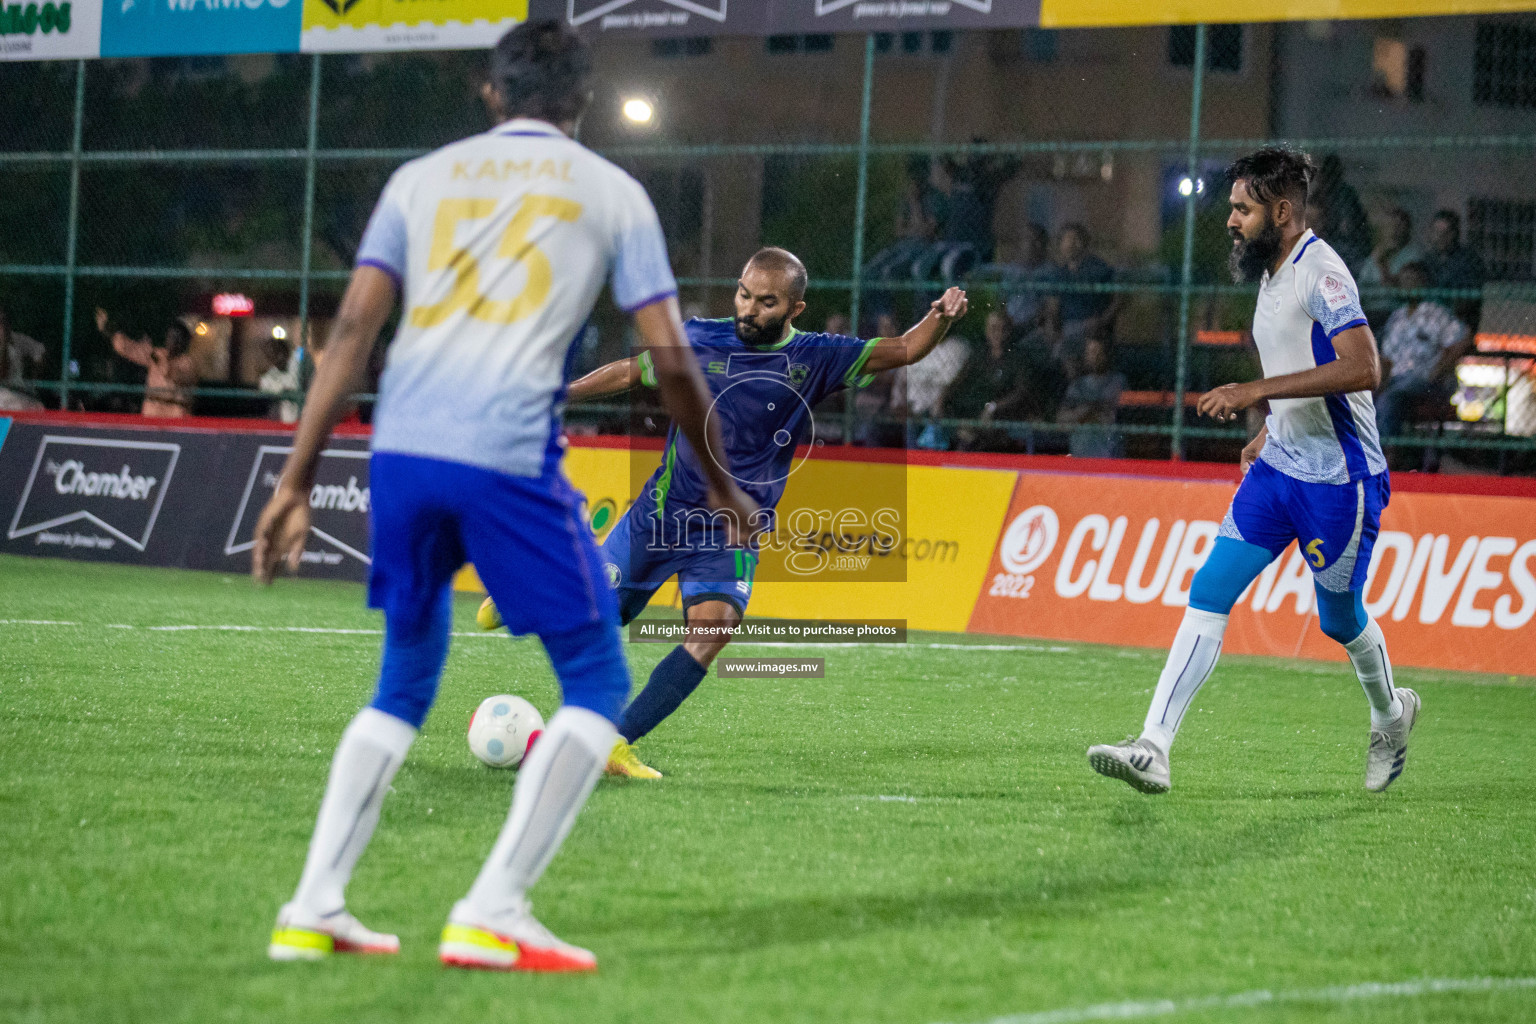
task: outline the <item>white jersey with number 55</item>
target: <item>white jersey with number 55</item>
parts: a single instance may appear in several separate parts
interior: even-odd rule
[[[389,272],[401,289],[400,326],[390,346],[374,423],[373,449],[448,460],[520,476],[539,476],[558,463],[561,452],[559,423],[571,352],[605,283],[611,281],[615,301],[629,312],[677,293],[657,216],[644,188],[629,175],[542,121],[510,120],[487,133],[457,142],[400,167],[390,179],[363,236],[356,262]]]

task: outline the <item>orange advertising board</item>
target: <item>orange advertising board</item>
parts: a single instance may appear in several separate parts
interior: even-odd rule
[[[1194,574],[1208,555],[1236,485],[1226,481],[1145,479],[1079,474],[1022,472],[969,625],[969,631],[1153,647],[1168,645],[1182,616]],[[1384,516],[1367,583],[1367,609],[1381,624],[1397,664],[1488,672],[1536,674],[1536,500],[1528,498],[1396,492]],[[1224,650],[1237,653],[1343,660],[1342,649],[1318,630],[1312,576],[1294,542],[1241,597],[1231,617]]]

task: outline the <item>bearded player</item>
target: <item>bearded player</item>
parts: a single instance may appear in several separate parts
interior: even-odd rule
[[[516,628],[540,636],[562,688],[563,702],[518,774],[506,823],[471,888],[450,911],[438,954],[446,965],[494,970],[581,971],[596,969],[593,954],[555,938],[532,914],[527,896],[571,828],[607,760],[630,681],[619,637],[617,608],[575,494],[563,473],[560,421],[570,349],[605,283],[634,318],[657,369],[664,401],[692,444],[720,446],[706,426],[707,390],[685,345],[660,224],[644,189],[627,174],[573,141],[574,127],[590,97],[591,51],[576,33],[554,20],[524,23],[505,35],[493,51],[485,97],[498,126],[407,163],[392,175],[369,223],[280,483],[257,524],[253,571],[267,582],[281,559],[296,570],[309,532],[308,496],[325,440],[358,385],[376,337],[398,300],[403,308],[380,388],[371,455],[373,553],[368,602],[386,617],[382,661],[375,698],[349,723],[338,745],[298,889],[279,912],[268,953],[276,960],[315,959],[334,953],[395,953],[399,939],[364,927],[346,910],[345,889],[379,819],[382,803],[434,699],[450,641],[452,576],[470,558]],[[744,521],[757,510],[718,460],[706,466],[707,505]]]
[[[1415,691],[1394,687],[1383,632],[1363,607],[1365,579],[1389,490],[1387,466],[1379,444],[1371,396],[1380,376],[1377,350],[1350,273],[1331,247],[1307,228],[1307,193],[1315,169],[1306,155],[1268,147],[1239,160],[1231,167],[1230,264],[1235,282],[1258,282],[1259,294],[1252,330],[1266,376],[1258,381],[1225,385],[1200,397],[1198,411],[1225,423],[1262,400],[1271,403],[1265,427],[1241,454],[1243,478],[1208,559],[1193,580],[1188,607],[1156,689],[1141,735],[1123,744],[1091,746],[1087,757],[1095,770],[1146,793],[1165,793],[1171,786],[1169,751],[1182,719],[1217,662],[1230,610],[1246,587],[1295,539],[1312,569],[1321,629],[1345,648],[1371,707],[1365,787],[1382,792],[1403,772],[1409,736],[1421,709]]]
[[[667,578],[677,576],[687,625],[686,641],[672,650],[654,669],[645,688],[625,707],[608,773],[652,780],[662,774],[641,762],[632,745],[677,709],[699,685],[744,614],[750,597],[757,554],[756,537],[771,528],[771,515],[791,474],[797,446],[806,442],[812,428],[811,408],[838,390],[866,385],[875,373],[917,362],[933,349],[968,308],[965,292],[953,287],[933,303],[925,318],[900,337],[869,340],[799,331],[792,322],[804,311],[807,271],[799,259],[781,248],[765,248],[752,257],[742,272],[734,299],[735,317],[686,322],[687,340],[703,366],[735,478],[764,511],[745,545],[728,544],[707,510],[705,467],[714,459],[698,457],[694,445],[674,427],[668,433],[662,462],[601,548],[601,558],[618,595],[621,622],[633,620]],[[569,395],[574,402],[616,395],[640,385],[655,386],[653,356],[645,353],[600,367],[571,385]],[[501,624],[492,598],[481,609],[480,625],[490,630]]]

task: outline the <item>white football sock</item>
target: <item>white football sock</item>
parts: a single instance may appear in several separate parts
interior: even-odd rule
[[[491,852],[465,900],[466,909],[482,922],[520,907],[525,893],[539,878],[565,838],[601,774],[618,734],[614,723],[583,707],[564,706],[554,715],[518,773],[509,816]]]
[[[346,885],[378,822],[383,798],[418,732],[403,720],[369,706],[361,711],[347,727],[337,747],[302,876],[293,902],[316,915],[329,914],[344,907]]]
[[[1393,723],[1403,713],[1403,707],[1393,685],[1391,667],[1386,650],[1384,635],[1376,621],[1371,617],[1359,637],[1344,646],[1371,706],[1371,722],[1374,729]]]
[[[1199,689],[1209,677],[1218,660],[1228,616],[1203,611],[1188,607],[1171,648],[1147,715],[1141,737],[1152,742],[1167,755],[1183,718]]]

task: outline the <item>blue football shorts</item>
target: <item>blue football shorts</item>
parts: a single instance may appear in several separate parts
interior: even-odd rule
[[[643,610],[659,587],[673,576],[677,577],[685,610],[701,602],[717,600],[729,603],[743,615],[750,599],[758,553],[691,534],[682,538],[660,537],[655,527],[654,502],[636,502],[615,526],[598,552],[608,579],[617,595],[620,621],[627,624]]]
[[[1386,472],[1343,485],[1311,483],[1290,477],[1261,460],[1255,460],[1243,480],[1222,523],[1219,535],[1263,547],[1275,558],[1295,539],[1319,586],[1336,594],[1356,591],[1363,587],[1380,525],[1380,517],[1390,498],[1390,482]]]

